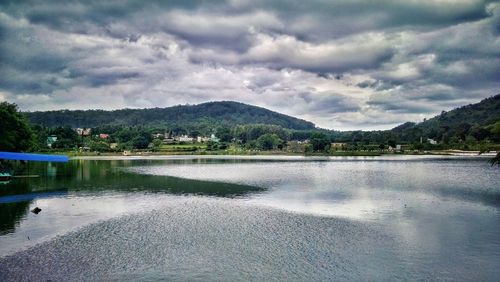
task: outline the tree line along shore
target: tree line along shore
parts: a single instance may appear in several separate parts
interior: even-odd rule
[[[496,103],[500,100],[497,95],[488,101],[479,103],[487,106],[469,105],[440,115],[418,124],[406,123],[390,130],[366,131],[340,131],[317,128],[304,121],[247,105],[236,103],[228,105],[235,107],[243,107],[241,116],[248,118],[230,117],[236,120],[230,124],[205,118],[200,121],[194,115],[192,121],[181,121],[175,124],[145,123],[137,125],[123,124],[105,124],[101,126],[85,127],[77,127],[69,125],[47,126],[30,122],[27,114],[19,112],[16,105],[5,102],[0,103],[0,115],[2,134],[0,142],[0,150],[11,151],[58,153],[73,155],[94,155],[105,154],[109,155],[150,154],[215,154],[246,155],[269,154],[361,156],[374,156],[382,154],[415,154],[432,153],[447,154],[454,150],[460,150],[476,152],[500,151],[500,118],[487,119],[484,125],[479,122],[471,123],[459,120],[464,113],[478,117],[486,116],[477,113],[488,111],[492,101]],[[255,113],[268,115],[268,123],[247,123],[255,120],[250,118]],[[216,107],[227,104],[209,103],[211,112]],[[287,128],[279,123],[295,127]],[[67,111],[62,112],[67,115]]]

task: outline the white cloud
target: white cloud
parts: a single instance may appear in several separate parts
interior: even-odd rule
[[[159,24],[162,29],[175,33],[191,37],[216,39],[227,38],[231,39],[236,38],[257,29],[263,29],[270,30],[283,28],[283,24],[274,14],[263,11],[256,11],[248,13],[233,15],[222,14],[200,11],[195,12],[180,10],[174,10],[159,16]]]
[[[155,4],[136,6],[132,3],[93,5],[85,3],[55,6],[49,2],[26,7],[23,3],[0,7],[0,30],[3,38],[0,42],[0,99],[18,103],[23,110],[160,107],[217,100],[234,100],[260,106],[313,121],[319,126],[338,129],[353,129],[388,128],[406,121],[416,121],[452,107],[476,101],[498,92],[500,65],[499,13],[498,4],[479,1],[382,1],[378,3],[361,0],[318,4],[301,1],[294,4],[271,1],[231,1],[230,5],[206,4],[190,6],[186,3]]]
[[[391,47],[389,42],[383,34],[372,33],[368,33],[319,44],[315,44],[301,41],[289,35],[281,35],[273,36],[265,34],[258,34],[252,47],[242,57],[243,62],[257,62],[274,65],[280,67],[292,67],[315,70],[331,71],[361,68],[368,68],[375,67],[386,57],[391,55]]]

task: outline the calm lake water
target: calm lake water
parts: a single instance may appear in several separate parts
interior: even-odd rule
[[[489,165],[486,158],[464,158],[417,156],[320,158],[293,157],[182,157],[83,159],[73,160],[66,164],[30,164],[29,174],[39,174],[40,178],[16,179],[7,184],[0,184],[0,280],[203,280],[290,280],[297,281],[336,280],[497,280],[500,275],[500,169]],[[43,210],[36,215],[29,211],[38,206]]]

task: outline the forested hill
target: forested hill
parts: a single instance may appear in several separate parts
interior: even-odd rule
[[[405,123],[391,130],[398,135],[404,140],[413,139],[416,137],[421,136],[434,139],[439,142],[442,141],[446,142],[450,138],[457,138],[464,141],[467,137],[472,137],[477,140],[481,140],[492,137],[491,135],[495,133],[500,127],[500,94],[485,99],[475,104],[466,105],[447,112],[443,111],[440,115],[434,117],[417,124],[413,123]]]
[[[25,113],[33,125],[34,124],[51,127],[68,125],[72,127],[93,127],[111,125],[138,126],[140,125],[149,126],[162,126],[186,128],[196,128],[206,126],[212,127],[217,126],[227,126],[229,127],[240,124],[270,124],[292,129],[311,129],[315,127],[313,123],[275,112],[259,107],[231,101],[224,101],[220,102],[211,102],[195,105],[182,105],[165,108],[137,109],[126,109],[110,111],[98,110],[66,110],[39,112],[27,112]]]

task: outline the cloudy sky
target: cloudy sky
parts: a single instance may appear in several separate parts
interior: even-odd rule
[[[269,1],[236,0],[232,1],[96,1],[45,0],[41,1],[13,1],[1,0],[0,5],[0,101],[16,102],[22,110],[147,108],[225,100],[233,100],[260,106],[312,121],[321,127],[339,129],[386,129],[406,121],[420,121],[426,117],[500,93],[500,2],[472,0],[411,0]]]

